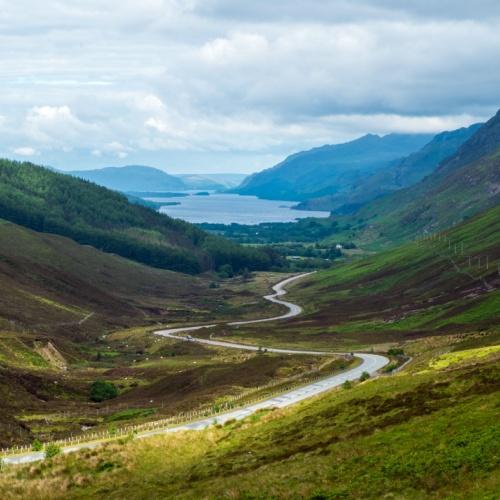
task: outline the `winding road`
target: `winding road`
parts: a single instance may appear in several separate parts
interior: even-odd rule
[[[389,363],[389,359],[382,355],[363,353],[354,353],[355,357],[361,358],[361,364],[356,367],[341,373],[264,400],[263,401],[207,418],[169,428],[141,432],[135,437],[142,438],[165,433],[189,430],[199,430],[204,429],[215,423],[222,424],[229,420],[242,419],[261,409],[282,408],[317,395],[341,385],[346,381],[353,381],[358,379],[364,371],[373,375]],[[227,326],[236,326],[280,320],[290,318],[298,315],[303,311],[300,306],[280,299],[286,292],[285,287],[289,284],[313,273],[304,273],[286,279],[273,286],[274,293],[263,297],[269,301],[282,305],[289,310],[283,315],[267,318],[226,323]],[[263,348],[246,344],[191,337],[190,333],[202,329],[215,328],[216,324],[160,330],[153,333],[157,335],[177,340],[195,342],[219,347],[255,351]],[[37,461],[44,458],[43,452],[29,452],[14,456],[3,457],[4,464],[19,464]],[[348,353],[339,353],[320,351],[272,348],[264,348],[269,352],[303,355],[345,355]],[[64,454],[86,448],[95,448],[103,443],[89,442],[63,448]],[[188,335],[178,335],[181,333],[188,333]]]

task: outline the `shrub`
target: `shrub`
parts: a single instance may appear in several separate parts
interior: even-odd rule
[[[388,350],[387,353],[390,356],[403,356],[404,354],[404,350],[400,348],[392,348]]]
[[[342,385],[343,389],[348,389],[352,388],[352,382],[348,380],[346,380]]]
[[[363,372],[360,377],[360,382],[362,382],[370,378],[370,374],[368,372],[364,371]]]
[[[60,454],[61,450],[60,446],[54,443],[51,443],[46,446],[45,451],[45,458],[48,459],[56,456]]]
[[[229,264],[223,264],[225,265],[221,265],[218,269],[218,273],[221,278],[230,278],[234,276],[234,272],[233,267]]]
[[[397,363],[390,363],[384,367],[382,371],[385,373],[389,373],[393,371],[397,368]]]
[[[39,452],[37,451],[42,451],[43,447],[43,445],[40,440],[36,439],[35,439],[32,444],[32,451]]]
[[[101,380],[97,380],[91,385],[90,392],[90,399],[95,402],[99,402],[115,398],[118,394],[118,390],[114,384],[110,382]]]

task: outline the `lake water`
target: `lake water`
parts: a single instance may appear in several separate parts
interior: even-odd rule
[[[267,222],[293,222],[300,218],[311,217],[328,217],[330,212],[295,210],[291,208],[297,202],[287,201],[263,200],[253,196],[242,196],[234,194],[211,194],[207,196],[190,195],[185,197],[157,198],[147,198],[153,201],[160,202],[171,202],[180,203],[179,205],[165,206],[160,209],[161,212],[173,217],[182,219],[192,223],[216,223],[227,224],[236,223],[249,225]]]

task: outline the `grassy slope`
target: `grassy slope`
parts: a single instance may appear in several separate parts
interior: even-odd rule
[[[500,180],[500,151],[444,175],[431,175],[415,186],[400,191],[370,203],[359,210],[351,220],[355,224],[354,219],[363,221],[357,239],[374,244],[379,246],[384,243],[405,240],[423,231],[436,231],[460,222],[500,202],[498,187]]]
[[[456,153],[440,164],[437,170],[417,184],[369,203],[356,212],[348,221],[353,227],[351,235],[355,234],[358,240],[378,247],[411,238],[419,232],[442,229],[458,223],[486,209],[499,204],[500,200],[500,111],[482,126],[458,149]]]
[[[287,410],[258,414],[247,420],[198,433],[189,433],[112,446],[5,472],[0,484],[6,496],[45,498],[124,498],[225,498],[379,498],[387,494],[404,498],[493,498],[500,485],[498,406],[500,383],[498,348],[480,348],[499,344],[498,309],[498,275],[500,206],[446,233],[454,243],[464,243],[465,254],[490,256],[491,270],[468,269],[466,274],[457,271],[450,259],[460,266],[464,257],[451,254],[444,242],[413,243],[323,272],[293,289],[292,296],[308,303],[305,317],[292,320],[283,327],[254,327],[240,333],[268,340],[345,346],[411,340],[405,347],[415,358],[407,373],[367,382],[348,390],[337,391]],[[246,370],[245,364],[229,370]]]
[[[305,310],[301,316],[275,325],[271,329],[264,325],[247,326],[236,331],[227,330],[225,334],[235,339],[257,342],[267,345],[300,345],[342,350],[365,349],[375,345],[383,349],[385,344],[402,342],[420,337],[478,331],[494,332],[500,337],[500,327],[498,313],[500,306],[500,278],[497,267],[500,263],[500,205],[446,232],[453,243],[451,251],[444,240],[438,241],[413,242],[372,255],[346,262],[338,262],[331,269],[319,272],[306,280],[295,284],[290,290],[290,300],[303,305]],[[477,268],[477,256],[482,256],[482,269]],[[489,256],[489,270],[485,269],[485,256]],[[468,267],[468,255],[472,256],[472,268]],[[453,251],[457,243],[457,256]],[[463,243],[464,255],[460,254]]]
[[[210,295],[215,298],[218,292],[208,293],[208,283],[204,280],[169,271],[151,268],[125,259],[100,252],[91,247],[80,245],[67,238],[35,232],[10,223],[1,223],[0,228],[0,287],[7,292],[0,295],[0,320],[4,326],[16,329],[28,328],[57,335],[58,325],[73,325],[75,333],[84,329],[86,321],[78,328],[78,323],[91,313],[95,314],[87,322],[121,326],[160,320],[172,321],[176,319],[175,309],[199,309],[202,304],[210,305]]]
[[[448,371],[432,370],[369,381],[352,389],[334,392],[290,409],[258,414],[248,420],[201,432],[172,435],[85,452],[6,472],[0,478],[0,485],[6,498],[30,497],[41,498],[228,498],[380,498],[388,494],[397,498],[494,498],[500,484],[500,427],[498,422],[499,362],[489,359],[473,366],[456,364]]]
[[[40,354],[36,345],[46,346],[48,340],[52,342],[70,366],[94,356],[97,349],[107,349],[100,339],[102,334],[119,327],[197,317],[204,318],[219,300],[217,290],[209,294],[208,281],[164,270],[150,268],[122,258],[100,252],[91,247],[80,245],[66,238],[32,231],[0,220],[0,352],[0,398],[3,402],[0,417],[0,443],[22,442],[31,432],[15,418],[20,412],[36,408],[42,412],[48,401],[53,409],[63,402],[86,400],[88,380],[93,378],[91,373],[75,374],[73,369],[63,373]]]
[[[500,262],[500,207],[496,207],[445,233],[452,242],[452,249],[446,241],[435,241],[414,242],[319,273],[306,283],[297,284],[290,296],[306,303],[308,314],[294,321],[294,327],[319,328],[326,326],[334,338],[346,336],[366,344],[430,333],[498,327],[498,310],[500,298],[498,287],[500,280],[497,267]],[[482,256],[482,269],[477,268],[477,256]],[[489,256],[489,269],[485,270],[485,256]],[[468,255],[473,256],[472,267],[468,267]],[[486,288],[483,278],[490,287],[495,289]],[[464,255],[460,255],[463,244]],[[453,253],[457,244],[457,254]]]

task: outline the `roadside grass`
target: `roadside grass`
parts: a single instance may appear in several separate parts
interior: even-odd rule
[[[429,363],[430,367],[437,370],[447,368],[458,363],[479,361],[482,358],[500,354],[500,345],[493,345],[495,346],[482,347],[478,348],[452,352],[441,355]]]
[[[6,469],[0,476],[0,487],[6,499],[32,496],[36,498],[223,498],[410,498],[493,498],[500,486],[500,424],[497,417],[500,386],[500,365],[483,358],[477,366],[381,378],[364,382],[346,390],[335,391],[288,409],[263,412],[251,418],[198,432],[179,433],[86,451],[23,467]]]

